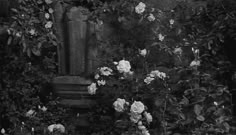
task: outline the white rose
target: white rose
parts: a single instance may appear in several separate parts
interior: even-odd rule
[[[52,14],[54,11],[51,7],[50,9],[49,7],[48,12]]]
[[[149,131],[147,130],[142,130],[142,134],[145,135],[150,135]]]
[[[142,125],[143,126],[138,126],[138,129],[141,130],[146,130],[146,127]]]
[[[159,35],[158,33],[158,39],[161,41],[163,41],[165,37],[160,33]]]
[[[17,37],[21,37],[22,36],[21,32],[17,32],[16,35]]]
[[[144,131],[142,130],[146,130],[146,127],[142,125],[137,127],[139,128],[137,129]]]
[[[130,62],[125,60],[121,60],[121,62],[120,60],[117,66],[117,70],[121,73],[125,73],[130,72],[131,67]]]
[[[48,21],[45,25],[45,28],[51,28],[53,24],[53,22],[52,21]]]
[[[141,114],[132,113],[131,111],[131,113],[130,120],[134,123],[138,123],[141,118],[142,118]]]
[[[51,18],[50,17],[49,13],[45,13],[45,18],[47,19]]]
[[[35,33],[35,29],[31,29],[29,32],[31,36],[32,34],[32,37]]]
[[[175,21],[172,19],[170,19],[169,22],[172,26],[173,25]]]
[[[117,98],[117,100],[113,103],[114,109],[118,112],[123,112],[125,108],[124,107],[124,106],[126,103],[125,99]]]
[[[133,113],[140,114],[144,111],[145,107],[143,103],[139,101],[134,101],[134,102],[131,106],[130,111]]]
[[[138,124],[138,126],[142,126],[143,125],[142,121],[139,121]]]
[[[89,87],[88,85],[88,93],[92,95],[96,94],[96,92],[97,88],[96,83],[92,83]]]
[[[179,48],[175,48],[173,52],[178,55],[181,55],[183,51],[181,47],[177,47]]]
[[[1,129],[1,134],[5,134],[6,132],[4,128]]]
[[[155,16],[152,14],[150,14],[147,18],[150,22],[155,20]]]
[[[41,109],[43,112],[47,111],[47,109],[44,105]]]
[[[148,123],[152,122],[153,119],[151,114],[146,112],[145,111],[144,115]]]
[[[31,109],[26,113],[26,117],[30,117],[36,114],[37,113],[33,110]]]
[[[138,14],[142,14],[145,10],[146,6],[143,2],[140,2],[135,8],[135,12]]]
[[[52,2],[52,0],[46,0],[44,1],[48,4],[51,4]]]
[[[195,60],[190,63],[190,67],[200,66],[200,61],[199,60]]]
[[[98,80],[97,82],[98,86],[105,85],[106,83],[106,81],[104,80]]]
[[[61,124],[56,124],[55,128],[61,132],[62,133],[66,132],[65,131],[65,127]]]
[[[49,132],[53,132],[53,131],[56,126],[56,124],[53,124],[49,126],[48,127]]]
[[[163,80],[166,78],[166,74],[163,72],[161,72],[157,70],[153,71],[152,71],[149,76],[153,77],[157,77]]]
[[[144,57],[146,56],[147,52],[147,50],[145,49],[141,50],[140,51],[140,55]]]
[[[93,77],[96,79],[98,79],[100,77],[99,74],[97,74]]]
[[[150,77],[149,76],[145,78],[144,81],[146,84],[149,84],[156,78]]]
[[[101,67],[100,70],[101,75],[108,76],[112,74],[113,70],[111,68],[105,67]]]

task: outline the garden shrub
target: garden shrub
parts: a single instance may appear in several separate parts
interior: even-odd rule
[[[104,27],[103,33],[97,32],[99,47],[101,65],[91,78],[95,81],[88,87],[88,91],[96,100],[98,104],[88,112],[90,116],[91,126],[86,134],[111,135],[120,134],[124,135],[189,134],[229,134],[232,130],[232,105],[231,88],[228,84],[234,71],[230,62],[224,50],[225,46],[222,42],[228,39],[224,36],[235,37],[235,18],[235,6],[232,1],[214,0],[207,1],[203,4],[196,4],[192,1],[178,1],[173,9],[165,10],[155,8],[150,1],[146,0],[92,1],[88,0],[77,2],[83,6],[88,7],[91,12],[91,19]],[[40,90],[51,91],[50,87],[44,88],[57,73],[56,47],[58,43],[53,29],[52,0],[20,0],[18,8],[11,9],[11,18],[9,19],[7,41],[0,45],[1,63],[1,86],[2,84],[0,111],[4,122],[9,121],[7,132],[14,134],[26,134],[30,132],[37,134],[47,134],[55,129],[56,133],[73,134],[75,129],[73,122],[65,121],[69,117],[74,117],[68,109],[58,106],[57,101],[50,93],[44,97],[40,97]]]

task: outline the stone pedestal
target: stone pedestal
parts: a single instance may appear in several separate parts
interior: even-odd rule
[[[54,92],[59,98],[60,96],[59,104],[66,107],[72,107],[76,113],[79,113],[79,115],[77,118],[76,115],[71,118],[75,121],[76,121],[78,127],[88,127],[89,125],[88,117],[87,113],[91,107],[92,108],[95,104],[96,106],[96,101],[91,98],[93,97],[89,95],[87,91],[87,87],[92,83],[92,81],[79,76],[61,76],[54,78],[53,83]]]

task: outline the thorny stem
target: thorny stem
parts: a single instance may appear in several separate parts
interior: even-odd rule
[[[163,125],[164,131],[164,135],[167,135],[167,131],[165,118],[165,114],[167,103],[166,102],[167,96],[166,94],[165,100],[163,114]]]

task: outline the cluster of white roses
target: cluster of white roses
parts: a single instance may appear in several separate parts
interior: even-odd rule
[[[141,2],[135,7],[135,11],[137,14],[141,14],[145,11],[146,7],[145,3]],[[154,21],[156,19],[154,15],[151,13],[150,13],[147,18],[150,22]]]
[[[50,14],[51,14],[55,11],[51,8],[49,8],[48,11],[49,12],[44,14],[46,15],[44,15],[46,19],[50,19]],[[45,25],[45,29],[46,27],[48,29],[52,27],[53,23],[52,21],[47,21]],[[50,3],[51,5],[53,1],[51,0],[45,0],[45,3],[49,5]]]
[[[92,95],[96,94],[96,90],[98,89],[97,86],[102,86],[106,84],[106,81],[102,79],[100,79],[102,75],[103,76],[108,76],[112,75],[113,70],[111,68],[107,67],[102,67],[97,69],[100,71],[94,76],[95,81],[96,79],[96,84],[95,82],[90,84],[88,87],[88,93]],[[119,73],[123,73],[124,76],[129,76],[133,74],[133,73],[134,72],[130,71],[131,67],[130,62],[125,60],[121,60],[118,62],[114,62]]]
[[[96,84],[95,82],[90,84],[88,87],[88,93],[92,95],[96,94],[96,90],[98,89],[97,86],[104,86],[106,83],[106,81],[102,79],[100,79],[100,76],[108,76],[112,75],[113,70],[111,68],[107,67],[100,67],[102,68],[98,68],[98,72],[99,71],[94,77],[95,80],[96,78]]]
[[[65,127],[61,124],[53,124],[49,126],[48,127],[48,131],[51,133],[55,131],[55,130],[61,132],[59,133],[64,133],[65,131]]]
[[[28,117],[32,117],[36,115],[37,113],[35,110],[31,109],[30,110],[26,112],[25,116]],[[47,110],[47,109],[44,105],[42,108],[39,104],[38,109],[44,112],[48,111]]]
[[[155,77],[156,79],[157,77],[163,80],[165,80],[166,76],[167,77],[166,73],[158,71],[159,70],[153,70],[155,71],[151,71],[150,75],[149,73],[148,75],[144,80],[144,81],[146,84],[150,84],[154,79],[155,81]]]
[[[130,107],[130,111],[129,113],[131,122],[135,123],[141,131],[143,135],[150,135],[149,131],[147,129],[143,123],[142,119],[143,120],[144,120],[148,123],[146,124],[150,124],[150,121],[151,123],[153,119],[151,114],[145,111],[145,107],[143,103],[140,101],[134,101],[132,105]],[[128,102],[124,99],[119,98],[113,103],[114,109],[118,112],[123,112],[129,108],[129,102]]]

